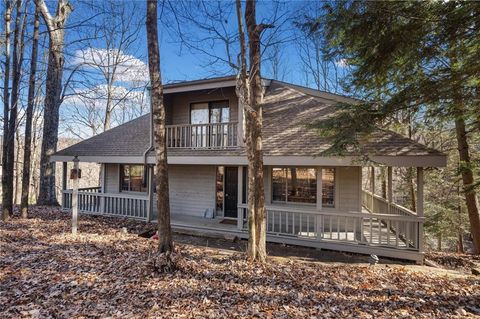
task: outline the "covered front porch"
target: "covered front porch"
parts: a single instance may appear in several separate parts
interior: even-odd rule
[[[387,182],[387,199],[375,193],[375,172],[373,168],[369,177],[370,190],[361,189],[361,202],[359,210],[319,209],[315,206],[289,205],[270,202],[266,205],[267,213],[267,240],[273,242],[358,253],[421,261],[423,257],[423,168],[417,168],[417,211],[414,212],[393,202],[392,189],[392,170],[389,166]],[[103,193],[101,187],[79,189],[78,205],[80,213],[133,218],[155,223],[153,196],[148,192],[144,194],[110,193]],[[174,230],[195,231],[207,234],[233,235],[242,238],[248,238],[247,223],[247,207],[245,203],[244,168],[241,166],[236,169],[238,186],[236,190],[236,214],[220,215],[214,214],[209,218],[172,213],[171,220]],[[64,210],[71,210],[72,190],[66,188],[62,193],[62,206]]]

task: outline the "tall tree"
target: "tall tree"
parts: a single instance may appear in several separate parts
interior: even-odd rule
[[[249,241],[247,254],[250,261],[265,262],[267,254],[266,249],[266,217],[264,185],[262,139],[263,112],[262,107],[262,82],[260,70],[261,53],[260,48],[260,38],[262,31],[273,26],[265,24],[256,25],[256,0],[247,0],[245,10],[245,19],[248,36],[249,62],[249,68],[247,73],[246,52],[246,45],[241,10],[241,2],[237,0],[236,5],[240,45],[240,65],[239,82],[237,86],[237,91],[244,108],[245,122],[245,137],[248,161],[248,209]]]
[[[6,141],[9,130],[8,126],[9,122],[10,106],[9,97],[10,75],[10,51],[11,17],[13,8],[11,1],[6,1],[5,15],[4,19],[5,31],[5,64],[4,69],[5,71],[4,78],[3,99],[4,105],[3,136],[2,149],[2,218],[4,220],[9,219],[12,214],[12,203],[9,203],[7,194],[5,194],[8,187],[7,174],[7,154],[8,150]]]
[[[56,198],[55,163],[50,162],[50,156],[57,151],[59,119],[59,110],[61,102],[62,80],[64,65],[64,47],[65,25],[68,17],[73,10],[68,0],[58,0],[55,17],[51,15],[47,6],[44,0],[34,0],[46,24],[49,36],[49,54],[46,84],[46,93],[44,107],[44,120],[40,166],[40,183],[39,196],[37,200],[37,204],[48,205],[59,205]]]
[[[20,91],[21,69],[23,61],[24,45],[24,38],[26,19],[26,9],[22,12],[23,1],[18,0],[16,3],[16,13],[14,35],[14,41],[12,67],[12,79],[11,96],[8,115],[4,120],[8,122],[7,130],[4,135],[4,146],[6,158],[6,164],[2,171],[5,188],[2,189],[2,202],[4,209],[5,220],[13,212],[14,194],[15,151],[15,139],[17,128],[17,118],[19,102]]]
[[[158,225],[159,244],[158,249],[160,253],[166,253],[168,262],[170,259],[170,255],[174,250],[170,220],[168,173],[167,154],[165,119],[165,109],[161,77],[160,62],[160,52],[158,40],[157,11],[157,0],[147,0],[147,16],[146,21],[148,52],[148,60],[151,88],[151,101],[154,124],[154,135],[156,159],[156,172],[155,176],[157,197]]]
[[[31,53],[31,61],[29,79],[29,85],[27,106],[26,113],[25,132],[24,151],[22,175],[21,198],[21,218],[27,218],[28,214],[29,195],[30,185],[31,150],[33,113],[35,101],[35,97],[37,61],[38,48],[39,32],[39,13],[37,5],[35,9],[33,39]]]
[[[326,22],[326,35],[329,41],[331,55],[344,59],[353,69],[347,84],[357,89],[366,102],[356,106],[342,105],[337,116],[316,125],[322,134],[332,137],[334,150],[340,151],[350,146],[358,146],[359,132],[368,133],[375,129],[376,125],[388,122],[388,118],[400,110],[424,111],[433,117],[446,117],[454,123],[461,166],[460,174],[463,182],[463,189],[476,253],[480,253],[480,217],[474,170],[469,142],[475,129],[474,109],[478,103],[476,99],[480,73],[480,61],[478,57],[480,38],[480,6],[474,2],[397,2],[393,3],[375,2],[344,1],[326,4],[326,14],[308,25],[313,29],[317,28],[316,24]],[[478,58],[473,58],[475,51]]]

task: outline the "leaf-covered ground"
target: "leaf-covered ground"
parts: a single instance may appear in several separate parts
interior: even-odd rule
[[[29,220],[14,219],[0,224],[0,318],[36,317],[67,318],[73,317],[172,318],[241,318],[245,317],[276,318],[358,317],[369,318],[416,317],[456,317],[460,318],[480,316],[480,279],[472,277],[451,277],[434,273],[411,271],[412,267],[381,265],[373,267],[363,264],[318,263],[302,261],[297,258],[286,259],[274,258],[264,267],[247,263],[239,251],[204,247],[195,243],[195,239],[178,237],[177,249],[181,253],[178,270],[171,274],[152,273],[151,254],[155,247],[155,241],[139,237],[135,234],[146,227],[143,223],[111,218],[80,216],[80,235],[75,238],[70,235],[69,216],[51,208],[38,207]]]
[[[478,255],[465,254],[444,252],[428,252],[425,257],[435,262],[439,265],[447,269],[452,269],[461,271],[465,273],[471,273],[471,268],[476,268],[480,269],[480,256]]]

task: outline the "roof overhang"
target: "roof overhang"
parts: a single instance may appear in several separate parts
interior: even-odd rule
[[[184,92],[213,89],[228,87],[236,87],[236,79],[231,80],[226,80],[213,82],[203,83],[197,83],[187,84],[176,86],[170,86],[172,87],[165,86],[164,91],[165,94],[177,93]]]
[[[164,87],[164,93],[167,94],[186,92],[193,91],[204,90],[208,90],[229,87],[236,87],[237,83],[237,78],[233,77],[223,79],[215,80],[203,80],[174,84],[166,84]],[[262,86],[267,87],[269,86],[271,81],[267,79],[262,79]]]
[[[418,156],[404,155],[398,156],[371,156],[369,164],[362,161],[360,157],[355,156],[333,157],[291,156],[264,156],[264,165],[287,166],[285,165],[306,166],[362,166],[381,165],[399,167],[445,167],[447,163],[447,157],[444,155],[422,155]],[[168,163],[173,164],[196,165],[247,165],[248,161],[246,156],[168,156]],[[145,160],[143,156],[77,156],[81,162],[107,163],[116,163],[123,164],[136,163],[143,164]],[[51,157],[51,162],[69,162],[73,160],[73,156],[63,156],[55,155]],[[147,164],[154,164],[156,159],[152,156],[147,157]]]

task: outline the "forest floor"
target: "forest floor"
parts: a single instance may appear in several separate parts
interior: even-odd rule
[[[175,235],[178,269],[172,273],[160,273],[153,271],[152,254],[155,250],[156,241],[137,236],[146,228],[146,223],[116,218],[80,216],[79,235],[71,236],[69,215],[52,208],[35,207],[29,219],[23,220],[16,217],[7,222],[0,222],[0,318],[89,318],[93,317],[152,318],[240,318],[244,317],[275,318],[357,317],[366,318],[381,318],[402,317],[427,318],[431,317],[456,318],[480,317],[480,278],[455,271],[437,271],[433,268],[384,260],[382,265],[368,266],[366,257],[277,245],[269,245],[269,262],[265,266],[253,265],[245,261],[244,252],[245,242]]]

